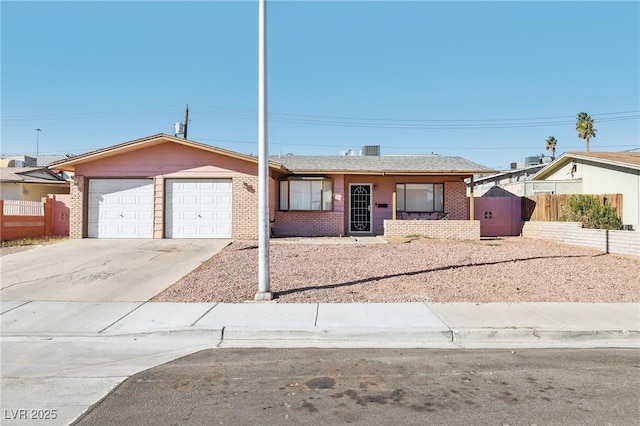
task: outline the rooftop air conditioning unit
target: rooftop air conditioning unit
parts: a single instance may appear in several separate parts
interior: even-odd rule
[[[374,146],[363,146],[362,151],[362,155],[367,156],[380,156],[380,147],[381,146],[378,145]]]

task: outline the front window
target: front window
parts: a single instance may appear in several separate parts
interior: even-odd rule
[[[433,184],[421,183],[419,184],[396,184],[397,204],[397,211],[406,212],[444,212],[443,203],[444,184]]]
[[[332,196],[332,180],[325,178],[291,178],[280,182],[280,210],[284,211],[291,210],[314,211],[330,211],[333,209]]]

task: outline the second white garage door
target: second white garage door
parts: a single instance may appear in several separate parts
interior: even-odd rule
[[[228,179],[172,179],[166,181],[166,211],[165,238],[231,238],[232,218],[232,181]]]

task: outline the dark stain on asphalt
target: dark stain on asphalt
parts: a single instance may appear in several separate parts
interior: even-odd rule
[[[510,404],[515,404],[519,402],[518,398],[514,397],[510,392],[501,392],[501,394],[496,398]]]
[[[424,402],[423,405],[418,405],[414,404],[409,406],[409,408],[415,411],[420,412],[434,412],[435,410],[436,409],[432,406],[435,405],[431,402]]]
[[[334,378],[328,377],[318,377],[310,380],[305,383],[306,386],[311,389],[331,389],[335,386],[336,382]]]
[[[357,404],[361,406],[367,406],[368,403],[381,405],[392,404],[397,404],[401,402],[404,396],[404,390],[400,389],[395,389],[389,394],[380,393],[359,395],[357,391],[352,389],[345,390],[346,391],[331,395],[332,398],[340,398],[347,396]]]
[[[171,388],[174,389],[179,389],[190,386],[190,381],[185,380],[181,380],[183,381],[180,381],[172,383]]]
[[[318,412],[318,408],[316,407],[312,404],[307,401],[303,401],[301,408],[311,413]]]

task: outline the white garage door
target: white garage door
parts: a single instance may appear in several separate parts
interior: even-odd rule
[[[154,209],[153,180],[149,179],[91,179],[89,183],[88,218],[88,237],[97,238],[153,238],[153,215]]]
[[[231,213],[232,181],[228,179],[178,179],[166,181],[166,219],[165,234],[166,238],[231,238],[231,231],[232,217]]]

